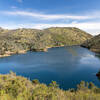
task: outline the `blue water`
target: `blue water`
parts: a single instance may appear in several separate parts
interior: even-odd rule
[[[9,57],[4,58],[0,58],[0,73],[6,74],[7,73],[10,71],[14,71],[18,75],[24,76],[32,80],[33,79],[39,79],[40,82],[43,83],[49,84],[52,80],[57,81],[57,82],[60,86],[60,88],[67,89],[76,87],[76,84],[80,83],[81,80],[83,80],[87,82],[91,82],[91,81],[96,84],[94,85],[100,86],[100,82],[97,78],[95,74],[97,73],[100,68],[100,58],[96,56],[96,54],[92,52],[87,49],[77,46],[74,46],[70,47],[64,47],[52,48],[47,51],[49,52],[28,52],[25,54],[14,55]]]

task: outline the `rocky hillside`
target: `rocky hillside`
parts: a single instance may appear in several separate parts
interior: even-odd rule
[[[100,35],[98,35],[94,37],[87,41],[82,44],[82,46],[87,48],[91,50],[92,51],[99,53],[100,53]]]
[[[59,46],[64,46],[79,45],[83,43],[85,41],[91,38],[92,36],[89,34],[77,28],[72,27],[64,28],[66,27],[60,28],[61,27],[56,27],[54,28],[50,28],[42,30],[32,29],[23,29],[9,30],[5,30],[1,28],[0,29],[0,56],[3,57],[1,56],[6,56],[17,53],[23,53],[27,51],[46,51],[48,47],[49,48]]]

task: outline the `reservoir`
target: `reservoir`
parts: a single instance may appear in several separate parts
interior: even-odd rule
[[[49,84],[52,80],[57,82],[62,89],[76,88],[77,84],[78,84],[83,80],[87,82],[93,82],[95,85],[100,86],[100,82],[96,76],[96,73],[99,71],[100,67],[100,55],[92,52],[85,48],[83,48],[79,46],[69,46],[67,47],[60,47],[52,48],[48,49],[48,52],[28,52],[25,54],[18,54],[3,58],[0,58],[0,73],[2,74],[6,74],[10,72],[11,71],[15,72],[18,76],[19,75],[26,77],[31,80],[36,79],[37,79],[42,83]]]

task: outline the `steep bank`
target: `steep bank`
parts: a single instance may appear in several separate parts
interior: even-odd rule
[[[58,46],[64,46],[79,45],[83,43],[85,41],[91,38],[92,36],[89,34],[77,28],[71,27],[66,27],[68,28],[62,27],[64,28],[58,27],[52,27],[54,28],[43,29],[45,30],[29,29],[21,29],[11,30],[7,30],[0,28],[0,57],[3,57],[18,53],[25,53],[27,51],[47,51],[48,48],[50,48]]]
[[[85,47],[89,49],[94,52],[100,53],[100,35],[98,35],[85,42],[80,46]]]

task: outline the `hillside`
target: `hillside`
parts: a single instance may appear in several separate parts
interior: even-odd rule
[[[82,46],[87,48],[91,50],[92,51],[99,53],[100,53],[100,35],[98,35],[94,37],[87,41],[82,44]]]
[[[85,41],[91,38],[92,36],[89,34],[77,28],[72,27],[64,28],[66,27],[60,28],[61,27],[57,27],[53,28],[50,28],[42,30],[32,29],[26,29],[22,28],[24,29],[9,30],[5,30],[1,28],[0,29],[0,57],[8,56],[12,54],[21,53],[25,53],[27,51],[47,51],[47,47],[48,48],[59,46],[64,46],[79,45],[83,43]]]
[[[51,82],[48,86],[45,84],[41,83],[37,80],[36,79],[32,81],[31,81],[26,78],[20,76],[16,76],[16,74],[12,72],[10,74],[2,75],[0,75],[0,100],[100,100],[100,88],[97,88],[92,82],[88,83],[85,83],[83,80],[78,86],[77,84],[77,88],[76,90],[74,89],[64,90],[60,89],[58,84],[54,81]]]

